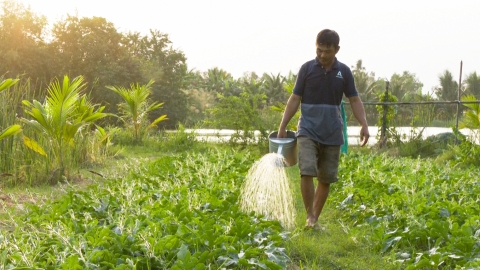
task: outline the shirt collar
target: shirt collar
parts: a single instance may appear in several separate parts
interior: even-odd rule
[[[332,65],[332,70],[335,69],[339,70],[338,69],[338,61],[336,57],[335,57],[334,61]],[[317,56],[316,58],[315,56],[315,65],[319,66],[319,67],[323,68],[323,67],[319,61]]]

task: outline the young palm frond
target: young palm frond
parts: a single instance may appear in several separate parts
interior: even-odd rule
[[[480,129],[480,104],[478,103],[469,103],[465,104],[462,104],[469,109],[464,112],[464,117],[461,122],[460,124],[460,128],[479,129]],[[472,95],[470,95],[462,97],[462,101],[477,101],[476,97]]]
[[[120,111],[122,115],[121,118],[127,127],[132,128],[135,140],[140,141],[142,132],[146,132],[150,128],[156,126],[157,123],[167,119],[165,115],[160,116],[151,123],[148,123],[148,115],[150,112],[160,108],[164,104],[155,102],[150,103],[149,97],[151,94],[151,85],[155,82],[152,80],[146,85],[131,84],[130,90],[123,87],[107,86],[107,88],[118,94],[124,101],[118,105]]]
[[[58,80],[49,85],[47,92],[48,94],[43,104],[35,100],[32,102],[24,100],[25,112],[31,119],[21,118],[22,122],[29,126],[41,136],[43,136],[46,142],[52,142],[47,146],[52,152],[62,170],[64,169],[64,164],[65,146],[70,145],[73,147],[78,147],[75,143],[75,137],[82,128],[87,126],[102,118],[111,115],[103,113],[104,107],[97,108],[88,101],[86,97],[82,92],[85,86],[82,75],[71,80],[66,75],[61,84]],[[36,145],[34,151],[40,150],[44,152],[40,145],[31,139],[29,139],[32,143],[25,146]]]

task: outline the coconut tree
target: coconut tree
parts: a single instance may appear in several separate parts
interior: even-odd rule
[[[231,74],[224,70],[216,67],[212,69],[208,70],[205,75],[205,86],[207,90],[213,91],[216,93],[224,93],[225,87],[226,82],[234,80]]]
[[[283,88],[288,96],[292,94],[296,82],[297,76],[297,75],[291,72],[289,72],[289,74],[284,78],[283,83]],[[300,110],[298,110],[292,119],[289,123],[287,127],[287,129],[292,130],[297,130],[297,123],[300,116]],[[282,115],[285,110],[287,99],[284,100],[286,101],[277,103],[277,105],[272,105],[270,108],[274,111],[278,112]]]
[[[264,91],[267,96],[267,104],[270,105],[278,104],[279,102],[283,102],[288,98],[288,94],[283,87],[285,82],[285,77],[283,77],[279,74],[275,75],[274,74],[270,74],[270,75],[265,73],[262,77],[264,81],[263,87]]]
[[[363,101],[375,101],[377,95],[383,90],[381,86],[380,81],[375,79],[375,72],[368,72],[362,64],[362,60],[358,60],[355,67],[352,67],[352,71],[354,78],[355,85],[357,90],[361,95]]]
[[[164,103],[151,102],[148,97],[152,94],[151,87],[154,82],[152,79],[147,85],[131,84],[130,90],[124,87],[114,86],[107,86],[107,88],[118,94],[124,100],[118,105],[120,114],[121,114],[120,118],[124,123],[126,127],[132,130],[135,142],[140,142],[143,134],[146,134],[149,128],[155,127],[158,123],[167,119],[165,114],[160,116],[150,123],[148,120],[148,114],[153,111],[160,108]]]
[[[478,99],[480,99],[480,76],[479,78],[476,72],[473,72],[466,77],[465,81],[466,89],[465,87],[465,92],[476,97]]]
[[[440,86],[438,86],[434,89],[435,93],[439,100],[444,101],[454,101],[458,99],[458,82],[454,80],[453,76],[451,72],[446,70],[439,76],[439,80]],[[438,115],[445,120],[453,119],[456,111],[456,107],[448,104],[438,106],[440,111]]]
[[[60,170],[60,175],[64,175],[65,165],[65,158],[71,148],[80,147],[76,141],[77,136],[98,120],[109,115],[103,112],[104,106],[96,108],[87,98],[82,92],[86,85],[83,81],[83,76],[75,77],[71,82],[68,76],[64,76],[62,83],[58,80],[56,80],[50,84],[47,90],[47,96],[43,103],[36,100],[30,101],[24,100],[25,112],[29,119],[25,118],[21,118],[22,122],[27,126],[33,129],[37,135],[44,139],[41,141],[49,145],[43,145],[30,138],[24,137],[24,142],[26,146],[38,153],[47,156],[47,152],[43,149],[48,149],[52,156],[53,164],[58,166]]]
[[[352,71],[354,78],[355,86],[361,97],[362,101],[367,102],[373,102],[377,101],[377,97],[382,94],[383,90],[385,89],[384,85],[384,81],[381,79],[375,79],[375,72],[368,72],[364,66],[361,59],[357,61],[356,66],[352,66]],[[377,122],[378,114],[376,108],[373,106],[366,106],[365,110],[367,117],[368,123],[373,123]]]

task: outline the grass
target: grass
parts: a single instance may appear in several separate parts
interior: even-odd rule
[[[291,240],[286,243],[288,254],[292,260],[287,269],[295,270],[300,269],[399,269],[387,262],[365,239],[364,235],[368,234],[368,228],[350,228],[340,222],[338,210],[332,205],[328,201],[320,218],[321,225],[326,227],[326,231],[302,231],[306,218],[300,191],[298,165],[286,169],[293,188],[295,205],[297,212],[297,228],[292,234]],[[0,201],[4,208],[0,210],[0,229],[7,230],[12,229],[6,209],[14,210],[14,213],[21,214],[23,203],[30,203],[41,204],[66,192],[73,189],[84,189],[93,184],[101,184],[104,179],[118,179],[133,168],[146,165],[151,161],[165,155],[174,155],[180,151],[204,151],[206,143],[190,144],[187,139],[187,144],[184,149],[175,148],[172,152],[173,145],[166,144],[158,147],[144,146],[124,147],[116,158],[110,160],[102,166],[79,171],[79,177],[71,182],[54,185],[45,185],[27,188],[23,187],[9,188],[0,192],[0,198],[11,198]],[[251,150],[260,156],[263,154],[256,147]],[[331,192],[330,196],[335,196],[335,192]],[[232,147],[227,145],[221,147]]]
[[[338,211],[328,200],[319,219],[319,223],[326,228],[325,231],[303,231],[302,229],[305,224],[306,216],[300,190],[300,178],[298,166],[288,167],[287,172],[292,185],[297,213],[297,229],[288,243],[287,248],[289,255],[293,261],[288,269],[323,269],[327,270],[336,269],[398,269],[398,267],[388,263],[383,256],[373,249],[366,241],[363,235],[368,234],[368,229],[350,228],[341,222]],[[335,196],[334,188],[328,196]]]

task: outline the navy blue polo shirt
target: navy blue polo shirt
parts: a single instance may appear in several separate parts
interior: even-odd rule
[[[343,130],[343,123],[340,107],[343,95],[347,97],[359,96],[355,87],[353,75],[350,68],[336,59],[332,66],[331,70],[327,71],[323,68],[317,58],[313,60],[309,61],[302,65],[299,71],[293,93],[301,97],[301,114],[298,125],[297,136],[306,136],[313,140],[326,145],[341,145],[344,143]]]

